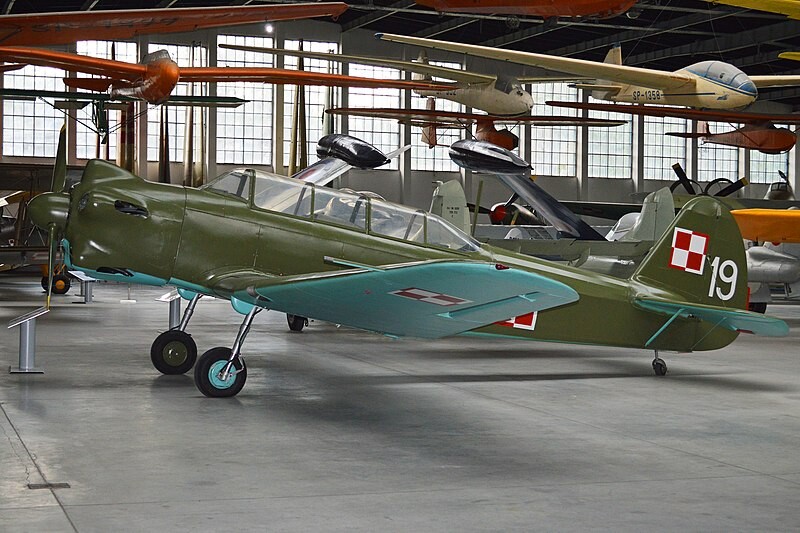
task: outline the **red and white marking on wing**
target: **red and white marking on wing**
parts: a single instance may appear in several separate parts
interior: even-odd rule
[[[471,301],[453,296],[429,291],[422,289],[412,287],[390,292],[389,294],[393,294],[399,296],[424,302],[442,306],[449,306],[458,305],[466,303],[471,303]]]
[[[527,313],[527,314],[515,317],[506,321],[496,322],[497,325],[532,331],[534,331],[537,317],[537,312]]]
[[[680,269],[684,271],[699,275],[703,274],[706,255],[709,240],[709,236],[705,234],[677,227],[676,227],[673,234],[672,247],[669,265],[670,267]]]

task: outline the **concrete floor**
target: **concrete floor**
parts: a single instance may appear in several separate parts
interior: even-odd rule
[[[780,304],[770,309],[795,327],[786,340],[744,336],[721,352],[665,356],[671,371],[664,379],[652,375],[649,352],[466,338],[427,341],[394,340],[315,322],[301,334],[288,332],[284,315],[262,312],[244,348],[250,376],[244,390],[234,399],[207,399],[196,390],[191,376],[160,376],[149,363],[149,344],[167,324],[167,305],[153,300],[165,291],[134,287],[135,304],[121,304],[125,287],[100,283],[92,305],[73,304],[77,296],[58,297],[54,311],[39,320],[37,363],[46,369],[45,375],[0,375],[0,531],[568,531],[572,530],[787,531],[800,529],[800,389],[797,352],[800,305]],[[202,301],[189,329],[202,350],[231,343],[240,320],[224,301]],[[37,306],[43,297],[37,279],[1,278],[0,311],[4,322]],[[18,332],[3,328],[0,339],[5,366],[16,364]],[[69,483],[69,488],[29,490],[28,483]]]

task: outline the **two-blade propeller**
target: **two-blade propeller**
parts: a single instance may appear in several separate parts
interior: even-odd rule
[[[721,197],[726,197],[738,191],[747,185],[750,182],[744,177],[734,182],[732,182],[726,178],[719,178],[711,181],[702,188],[699,183],[690,179],[680,164],[681,163],[675,163],[672,168],[676,175],[678,180],[669,187],[672,193],[681,185],[688,195],[701,195]],[[721,184],[722,183],[728,183],[728,185],[713,194],[710,192],[713,186]]]

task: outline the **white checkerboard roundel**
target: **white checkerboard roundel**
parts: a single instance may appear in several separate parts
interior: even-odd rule
[[[703,274],[707,249],[708,248],[709,236],[705,234],[677,227],[674,229],[669,266],[675,268],[691,273],[699,275]]]

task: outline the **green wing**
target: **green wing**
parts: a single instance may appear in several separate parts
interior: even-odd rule
[[[458,261],[428,261],[378,268],[359,266],[345,270],[293,277],[264,279],[230,295],[248,301],[267,308],[394,336],[408,336],[424,338],[437,338],[452,335],[516,316],[564,305],[579,300],[579,295],[572,288],[560,282],[526,271],[499,266],[494,263]]]

